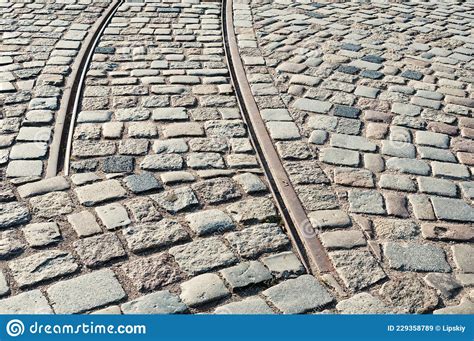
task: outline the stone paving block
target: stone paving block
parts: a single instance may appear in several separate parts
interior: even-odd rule
[[[259,224],[244,229],[240,231],[232,232],[228,233],[224,236],[233,248],[237,251],[240,256],[247,258],[254,258],[263,253],[274,251],[276,251],[288,245],[289,241],[286,235],[284,234],[279,226],[275,224]]]
[[[329,253],[329,256],[333,263],[337,272],[346,286],[355,291],[357,290],[361,290],[369,286],[378,282],[386,277],[385,273],[371,253],[365,250],[343,250],[339,251],[334,251]]]
[[[348,198],[350,206],[349,211],[356,213],[379,214],[385,214],[384,202],[383,198],[379,192],[372,190],[350,190]]]
[[[443,296],[449,298],[453,296],[456,291],[462,288],[461,284],[453,278],[451,274],[430,273],[424,277],[424,281],[430,286],[436,289]]]
[[[445,177],[455,179],[469,179],[470,177],[469,171],[467,167],[463,165],[458,164],[446,163],[435,161],[431,163],[434,176],[441,177]]]
[[[102,231],[96,220],[94,216],[91,212],[87,211],[83,211],[76,213],[72,214],[67,217],[68,221],[71,225],[79,237],[84,237],[96,234],[102,232]]]
[[[26,240],[30,246],[35,247],[39,247],[48,245],[54,243],[56,243],[61,240],[61,234],[57,223],[53,222],[45,222],[43,223],[35,223],[26,225],[22,230]]]
[[[128,226],[131,222],[131,221],[125,208],[121,204],[117,203],[114,203],[103,206],[100,206],[95,208],[96,213],[102,222],[108,230],[114,230],[118,228]]]
[[[202,274],[191,279],[181,284],[181,293],[180,298],[187,305],[192,307],[200,305],[224,298],[231,294],[225,286],[223,281],[215,274]]]
[[[331,146],[335,147],[362,151],[373,152],[376,150],[377,146],[364,137],[347,135],[341,134],[332,134],[330,144],[331,142]]]
[[[325,232],[320,235],[320,238],[323,244],[328,250],[335,249],[349,249],[361,246],[365,246],[367,243],[365,238],[362,232],[357,230],[345,230],[343,231],[337,231]]]
[[[415,148],[413,144],[399,141],[393,141],[384,140],[382,143],[382,147],[381,152],[385,155],[398,157],[403,158],[415,158],[416,154]]]
[[[464,244],[460,244],[452,246],[452,250],[454,261],[458,269],[460,269],[464,273],[474,273],[474,248],[472,245]]]
[[[30,177],[41,176],[43,169],[43,162],[40,160],[15,160],[8,163],[7,167],[6,172],[7,177]]]
[[[329,102],[325,102],[316,100],[307,99],[305,98],[301,98],[296,100],[293,104],[293,108],[299,110],[308,111],[318,113],[325,113],[329,112],[329,111],[332,106],[333,105]]]
[[[439,195],[443,196],[456,197],[457,195],[457,188],[455,184],[451,181],[442,179],[438,179],[430,177],[418,177],[417,179],[420,192],[425,193]]]
[[[265,123],[268,129],[271,137],[276,140],[288,140],[299,139],[301,135],[300,134],[298,129],[295,123],[291,122],[281,122],[272,121]]]
[[[47,289],[47,293],[54,310],[58,314],[69,314],[80,313],[112,303],[117,302],[125,298],[126,294],[117,279],[113,271],[109,269],[105,269],[83,275],[64,281],[59,282],[51,286]]]
[[[1,300],[0,301],[0,314],[52,314],[53,312],[46,298],[40,290],[32,290]]]
[[[384,253],[389,262],[391,268],[403,271],[421,271],[426,272],[430,271],[435,272],[450,272],[451,268],[447,262],[445,253],[442,249],[432,245],[411,243],[405,244],[390,242],[384,244]]]
[[[179,120],[184,120],[188,119],[188,115],[185,108],[183,107],[179,107],[175,108],[158,108],[153,110],[152,119],[156,121],[163,121],[172,120],[170,121]]]
[[[384,283],[379,291],[379,293],[384,300],[393,306],[399,308],[400,312],[413,313],[423,313],[432,310],[437,305],[439,300],[435,290],[426,286],[415,274],[405,274]],[[403,291],[399,290],[403,287]]]
[[[152,173],[146,172],[142,172],[144,173],[130,175],[124,178],[124,181],[127,187],[134,193],[140,193],[153,190],[160,189],[163,187],[153,175]]]
[[[368,293],[359,293],[347,299],[341,301],[336,305],[336,309],[343,314],[387,314],[394,313],[394,310],[390,308],[380,299],[375,297]]]
[[[123,235],[129,248],[130,249],[135,252],[141,252],[146,250],[174,244],[189,239],[189,235],[180,223],[166,218],[158,222],[151,222],[136,224],[129,226],[123,230]]]
[[[126,253],[118,237],[113,233],[106,233],[108,234],[103,234],[78,240],[73,243],[73,247],[83,263],[87,266],[92,268],[101,266],[108,262],[125,256]]]
[[[26,184],[18,187],[18,191],[19,195],[23,198],[27,198],[33,196],[50,192],[57,191],[65,190],[70,188],[69,184],[65,178],[61,176],[51,178],[47,179],[36,182]]]
[[[85,206],[92,206],[96,205],[105,201],[111,200],[118,199],[125,197],[126,193],[125,189],[123,188],[118,180],[107,180],[105,181],[99,182],[84,186],[76,188],[75,191],[80,203]]]
[[[423,237],[427,239],[435,240],[448,241],[470,241],[474,240],[474,231],[471,227],[467,225],[457,224],[433,223],[424,223],[421,229]]]
[[[42,195],[36,196],[30,199],[31,211],[32,215],[38,218],[45,218],[49,219],[55,217],[67,214],[73,211],[73,203],[68,193],[64,192],[52,192]]]
[[[182,187],[180,188],[172,189],[159,194],[149,196],[158,204],[158,205],[166,210],[171,213],[176,213],[196,205],[199,203],[192,189],[188,187]]]
[[[419,226],[413,221],[400,219],[394,219],[378,218],[373,220],[373,225],[375,229],[377,236],[382,239],[397,240],[405,240],[417,238],[415,237],[419,235],[420,230]]]
[[[229,285],[232,291],[233,290],[241,288],[251,285],[259,284],[259,283],[271,280],[272,276],[269,270],[261,263],[257,261],[252,261],[250,262],[244,262],[237,265],[220,271],[220,273],[224,279]]]
[[[171,293],[167,289],[149,294],[128,302],[121,305],[121,309],[124,314],[172,314],[183,313],[187,311],[187,306],[180,301],[179,297]]]
[[[474,222],[474,208],[461,199],[456,199],[437,197],[431,197],[431,201],[437,218],[440,219],[457,221],[466,222]]]
[[[75,262],[74,258],[68,252],[59,250],[52,250],[39,252],[27,257],[11,261],[8,264],[14,279],[21,288],[33,285],[41,282],[47,280],[73,273],[78,269],[78,265]]]
[[[311,223],[315,229],[335,228],[346,227],[351,226],[351,220],[348,214],[341,210],[321,210],[319,211],[312,212],[308,214],[308,218],[310,219]]]
[[[305,268],[300,261],[292,251],[288,251],[272,255],[262,258],[263,264],[271,271],[272,275],[278,278],[288,278],[297,277],[305,272]]]
[[[214,314],[273,314],[273,311],[264,300],[259,297],[250,297],[241,301],[235,302],[219,306],[215,309]]]
[[[193,231],[198,235],[202,235],[214,233],[221,233],[235,228],[235,224],[229,216],[220,210],[216,209],[212,209],[193,213],[186,215],[186,220]]]
[[[360,156],[358,152],[343,149],[335,148],[323,148],[320,152],[320,157],[319,155],[321,161],[329,164],[338,165],[357,167],[360,162]]]
[[[335,300],[328,291],[311,275],[303,275],[295,279],[290,279],[268,289],[263,291],[263,295],[276,307],[285,314],[296,314],[323,308],[325,306],[333,302]],[[305,295],[301,295],[304,291]]]
[[[226,245],[226,244],[216,237],[211,237],[204,239],[199,239],[187,244],[173,247],[169,250],[170,254],[173,255],[180,268],[191,275],[193,275],[209,271],[219,267],[229,266],[237,262],[237,259],[230,249]]]
[[[399,171],[403,173],[423,175],[429,175],[431,169],[429,164],[424,161],[420,160],[405,158],[392,157],[388,159],[386,163],[387,169],[395,170]]]
[[[177,282],[183,279],[184,277],[183,273],[179,270],[177,265],[169,254],[165,253],[158,254],[155,254],[149,257],[141,257],[136,259],[121,266],[121,268],[136,288],[140,291],[151,291]]]
[[[23,204],[16,202],[11,202],[9,203],[0,203],[0,227],[4,229],[10,227],[26,223],[31,219],[30,213],[28,207]]]

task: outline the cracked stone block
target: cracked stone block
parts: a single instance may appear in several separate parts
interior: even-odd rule
[[[198,274],[212,270],[218,267],[222,267],[231,265],[235,263],[237,259],[230,249],[220,240],[216,236],[204,239],[199,239],[183,245],[172,247],[169,251],[174,257],[181,269],[192,275]]]
[[[366,190],[368,191],[360,190],[350,190],[348,198],[350,206],[350,211],[356,213],[379,214],[385,214],[384,201],[382,196],[379,192],[372,190]]]
[[[26,198],[37,195],[55,191],[60,191],[65,190],[71,188],[65,177],[60,176],[50,178],[31,183],[26,184],[18,187],[18,192],[21,198]]]
[[[108,180],[99,182],[88,185],[82,186],[75,189],[75,192],[78,198],[80,203],[85,206],[93,206],[108,200],[114,200],[122,198],[126,196],[126,192],[118,180]]]
[[[158,222],[137,224],[129,226],[123,230],[123,235],[129,248],[134,252],[141,252],[150,249],[171,245],[189,239],[189,235],[179,222],[168,219],[164,219]]]
[[[22,230],[26,240],[30,246],[35,247],[40,247],[59,242],[61,239],[61,234],[57,223],[53,222],[45,222],[43,223],[35,223],[26,225]]]
[[[426,286],[415,274],[405,274],[402,276],[396,277],[385,283],[384,283],[379,291],[380,296],[387,302],[402,310],[399,312],[414,313],[422,313],[430,311],[437,306],[439,300],[435,290]]]
[[[125,298],[126,294],[117,279],[113,271],[109,269],[97,271],[54,284],[47,289],[47,293],[54,310],[58,314],[71,314],[80,313],[107,305],[121,300]]]
[[[95,208],[96,213],[108,230],[114,230],[118,228],[128,226],[131,222],[131,221],[125,208],[121,204],[117,203],[113,203],[104,206],[100,206]]]
[[[169,190],[162,193],[150,196],[158,205],[167,211],[171,213],[176,213],[180,211],[184,210],[199,204],[199,202],[195,194],[191,188],[187,187],[182,187],[175,189]]]
[[[4,229],[10,227],[22,224],[27,223],[31,218],[28,207],[21,203],[15,202],[11,202],[9,203],[0,203],[0,228]]]
[[[100,266],[112,260],[126,256],[126,253],[120,241],[116,235],[112,233],[109,233],[78,240],[73,243],[73,247],[80,258],[85,265],[92,268]]]
[[[187,312],[187,307],[184,303],[180,301],[179,297],[171,293],[167,289],[149,294],[128,302],[121,305],[121,309],[124,314],[175,314]]]
[[[245,224],[249,224],[263,222],[271,222],[276,221],[277,217],[277,212],[275,207],[273,203],[270,199],[266,198],[250,198],[252,199],[241,200],[237,202],[227,206],[227,211],[232,217],[235,221],[241,223]]]
[[[351,220],[348,214],[341,210],[322,210],[309,213],[308,216],[313,227],[316,229],[347,227],[352,225]]]
[[[271,271],[272,275],[278,278],[289,278],[296,277],[304,273],[305,269],[304,267],[296,255],[291,251],[282,252],[262,258],[263,264]]]
[[[453,199],[437,197],[431,197],[431,203],[432,201],[434,211],[438,219],[459,221],[462,222],[474,222],[474,208],[461,199]]]
[[[265,315],[274,313],[265,301],[259,297],[250,297],[240,301],[231,303],[219,306],[214,310],[214,314],[244,314],[248,315],[253,314],[265,314]]]
[[[90,236],[96,234],[103,232],[102,231],[96,220],[94,216],[91,212],[87,211],[83,211],[69,215],[68,215],[67,219],[79,237],[83,237]]]
[[[78,269],[78,265],[75,262],[74,258],[67,252],[59,250],[50,250],[36,253],[30,256],[12,261],[10,261],[8,265],[12,273],[13,277],[21,289],[22,288],[47,280],[73,273]]]
[[[46,298],[40,290],[32,290],[1,300],[0,301],[0,314],[10,314],[14,315],[19,314],[52,314],[53,312]]]
[[[446,260],[446,256],[442,248],[427,244],[421,244],[409,243],[405,244],[390,242],[384,244],[384,253],[389,262],[389,267],[402,271],[445,272],[450,272],[451,268]]]
[[[323,244],[328,250],[337,249],[349,249],[361,246],[365,246],[367,243],[363,233],[357,230],[346,230],[342,231],[337,231],[325,232],[320,235],[321,240]]]
[[[183,302],[189,306],[192,307],[200,305],[224,298],[231,294],[225,286],[223,281],[215,274],[202,274],[191,279],[181,284],[181,293],[180,297]]]
[[[259,224],[244,229],[240,231],[232,232],[228,233],[224,236],[230,244],[239,254],[241,256],[245,258],[255,258],[261,254],[273,251],[276,251],[289,245],[289,240],[277,224]]]
[[[233,180],[228,178],[214,178],[197,183],[192,185],[193,190],[202,198],[207,202],[211,204],[216,204],[234,199],[241,197],[241,194]]]
[[[462,285],[450,275],[448,274],[430,273],[423,278],[427,284],[435,289],[445,297],[450,298],[455,294],[455,292],[462,288]]]
[[[452,250],[454,261],[457,267],[464,273],[474,273],[474,246],[467,244],[460,244],[452,246]]]
[[[290,279],[274,286],[262,292],[263,295],[277,308],[285,314],[296,314],[323,308],[325,306],[333,302],[335,300],[328,291],[311,275],[303,275],[295,279]],[[306,293],[303,295],[300,293]]]
[[[250,262],[242,262],[235,266],[220,271],[221,275],[231,288],[232,292],[236,289],[242,288],[251,285],[259,284],[259,283],[271,280],[272,276],[269,270],[261,263],[257,261],[252,261]]]
[[[387,219],[382,218],[378,219],[374,219],[373,223],[377,236],[382,239],[396,240],[403,239],[401,240],[415,239],[419,235],[420,229],[418,225],[414,222],[409,220],[399,219]]]
[[[445,224],[439,223],[433,223],[431,224],[423,224],[421,228],[422,234],[424,238],[433,240],[448,241],[465,241],[469,242],[474,240],[474,230],[472,227],[465,225]]]
[[[152,255],[151,257],[141,257],[125,264],[121,266],[121,268],[137,289],[142,292],[155,290],[184,279],[183,273],[179,270],[177,265],[169,254],[165,253]]]
[[[342,250],[340,251],[334,251],[329,253],[330,258],[334,264],[337,272],[347,287],[355,291],[357,290],[361,290],[386,278],[386,274],[369,251],[361,250]]]
[[[216,209],[212,209],[210,210],[205,210],[193,213],[186,215],[186,220],[193,231],[198,235],[202,235],[209,234],[217,232],[219,233],[227,231],[235,228],[235,224],[229,216],[220,210]]]
[[[31,212],[34,217],[38,218],[51,218],[56,217],[70,213],[73,211],[74,205],[68,193],[62,192],[52,192],[44,195],[34,197],[30,199],[30,204],[32,208]]]
[[[359,293],[347,299],[341,301],[336,305],[336,309],[343,314],[387,314],[394,313],[394,309],[389,308],[384,302],[368,293]]]

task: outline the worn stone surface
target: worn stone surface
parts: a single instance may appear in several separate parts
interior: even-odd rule
[[[223,281],[215,274],[203,274],[192,278],[192,279],[181,284],[181,294],[180,296],[181,300],[189,306],[195,306],[203,304],[226,297],[230,294]]]
[[[47,293],[54,310],[57,314],[66,314],[79,313],[106,305],[107,304],[119,301],[127,296],[112,270],[105,269],[87,274],[68,280],[57,283],[48,288]]]
[[[163,290],[146,295],[121,305],[121,309],[124,314],[170,314],[183,313],[187,310],[187,306],[175,295],[170,293],[168,290]]]
[[[263,293],[273,305],[277,307],[280,311],[286,314],[290,314],[301,313],[321,308],[334,301],[334,299],[324,287],[311,275],[303,275],[295,279],[291,279],[281,283],[266,290]],[[304,291],[305,295],[301,295]]]

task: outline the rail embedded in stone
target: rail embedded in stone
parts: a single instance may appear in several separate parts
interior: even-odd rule
[[[286,227],[289,234],[298,249],[299,254],[305,262],[308,269],[313,272],[326,273],[335,271],[332,264],[307,215],[285,170],[266,128],[251,90],[239,53],[233,20],[233,0],[223,0],[222,12],[223,28],[223,36],[226,56],[237,98],[244,118],[248,126],[252,141],[269,182],[273,194],[276,199]]]
[[[64,175],[69,175],[69,169],[70,157],[72,146],[72,140],[77,113],[81,100],[84,81],[95,49],[106,27],[120,6],[126,0],[114,0],[109,8],[96,23],[91,29],[92,34],[86,38],[76,59],[72,67],[72,72],[64,91],[64,95],[61,100],[60,107],[55,122],[53,139],[51,144],[45,177],[48,178],[56,176],[63,170]]]

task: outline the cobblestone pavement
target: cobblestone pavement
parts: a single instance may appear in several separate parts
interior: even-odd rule
[[[234,0],[234,23],[242,60],[262,117],[312,223],[317,230],[343,284],[356,295],[336,306],[340,312],[361,311],[379,313],[383,302],[391,309],[413,312],[474,312],[471,287],[474,283],[473,209],[474,123],[474,4],[365,4],[349,3],[327,4],[286,1],[249,1]]]
[[[298,313],[323,308],[336,302],[334,294],[306,271],[282,229],[279,216],[249,139],[231,86],[222,43],[220,4],[194,1],[176,2],[124,3],[114,15],[93,55],[74,132],[70,177],[59,176],[35,182],[41,171],[26,174],[7,171],[7,182],[16,182],[17,188],[4,187],[0,212],[2,273],[0,307],[0,313],[78,313],[96,311],[112,313],[174,313],[197,312],[236,313]],[[18,169],[24,171],[33,169],[22,162]],[[39,86],[38,81],[32,81],[33,93]],[[302,290],[312,297],[301,297]]]
[[[313,4],[274,2],[234,2],[234,19],[242,57],[258,105],[286,169],[334,265],[336,275],[308,274],[286,232],[238,107],[223,49],[221,4],[191,0],[133,2],[122,4],[104,31],[89,68],[75,125],[69,176],[45,178],[48,150],[60,110],[65,110],[62,95],[68,88],[81,50],[101,16],[114,5],[112,1],[85,0],[17,2],[0,0],[2,15],[0,22],[0,146],[2,177],[0,196],[0,313],[316,313],[358,313],[473,312],[474,258],[474,211],[472,207],[473,121],[474,6],[470,5],[419,5]]]

